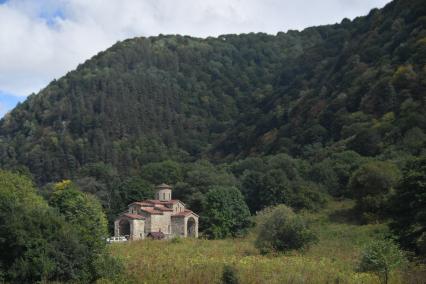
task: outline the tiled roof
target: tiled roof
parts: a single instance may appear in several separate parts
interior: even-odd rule
[[[156,186],[157,189],[171,189],[171,186],[164,183],[161,184]]]
[[[173,209],[171,208],[167,208],[167,207],[160,205],[162,206],[157,205],[153,207],[157,210],[166,211],[173,211]]]
[[[121,215],[129,218],[132,219],[142,219],[142,220],[146,218],[141,215],[128,213],[124,213]]]
[[[182,201],[176,200],[163,201],[159,200],[146,200],[142,202],[146,202],[154,204],[174,204]]]
[[[153,203],[147,202],[148,201],[143,201],[141,202],[134,202],[128,205],[129,206],[134,204],[138,205],[143,206],[153,207]]]
[[[153,208],[147,207],[143,207],[139,210],[146,212],[150,214],[158,215],[162,215],[164,213],[161,211]]]
[[[138,201],[134,202],[128,205],[128,206],[135,205],[139,205],[141,210],[147,213],[151,214],[162,215],[164,211],[165,212],[173,212],[173,209],[168,206],[178,203],[180,203],[184,206],[186,205],[185,204],[179,200],[175,200],[163,201],[159,200],[149,199],[150,200]],[[177,217],[181,216],[185,216],[191,213],[191,212],[197,216],[199,216],[189,210],[185,209],[185,211],[184,212],[180,212],[172,215]]]
[[[186,208],[183,212],[179,212],[175,214],[174,214],[170,217],[185,217],[192,214],[198,217],[199,216],[192,211],[187,209]]]

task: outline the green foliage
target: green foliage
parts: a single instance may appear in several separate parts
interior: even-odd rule
[[[238,273],[237,275],[237,270],[233,267],[229,265],[225,265],[223,269],[222,278],[222,280],[221,278],[223,284],[238,284],[239,282]]]
[[[153,184],[163,182],[174,184],[182,181],[182,170],[169,161],[190,162],[200,158],[222,162],[239,158],[286,153],[294,157],[304,157],[315,163],[332,154],[350,149],[367,156],[379,156],[385,153],[399,151],[419,155],[424,148],[426,127],[423,94],[426,71],[423,67],[425,44],[421,1],[396,0],[384,9],[376,10],[367,16],[333,25],[310,28],[300,32],[292,31],[275,35],[258,34],[230,35],[202,39],[185,36],[162,36],[130,39],[120,42],[89,60],[62,78],[51,83],[38,94],[30,97],[0,121],[0,166],[8,169],[27,168],[39,184],[65,179],[92,177],[90,190],[97,189],[99,198],[111,199],[111,186],[104,173],[113,173],[124,177],[140,175]],[[337,186],[335,173],[340,180],[339,173],[323,172],[317,174],[316,179],[326,178],[323,184],[331,194],[341,195],[344,188],[341,183]],[[252,166],[250,170],[263,172],[263,169]],[[107,209],[112,205],[102,202]]]
[[[170,184],[175,184],[178,182],[182,181],[183,176],[182,175],[182,170],[180,164],[176,162],[168,160],[168,161],[161,162],[155,163],[151,163],[147,165],[142,168],[142,177],[153,184],[165,183]]]
[[[118,186],[116,194],[116,200],[114,201],[115,207],[119,211],[124,211],[128,204],[133,203],[131,202],[139,201],[147,199],[154,199],[154,186],[145,180],[139,177],[131,177],[126,179]]]
[[[390,215],[393,219],[391,227],[398,237],[403,246],[420,254],[426,255],[426,168],[426,157],[424,156],[415,159],[409,162],[403,172],[403,177],[398,185],[389,205],[390,211]]]
[[[107,221],[101,205],[97,199],[93,196],[82,192],[77,189],[74,184],[70,183],[65,188],[54,191],[49,200],[49,204],[60,212],[64,216],[66,221],[75,225],[79,230],[79,234],[87,245],[92,248],[93,254],[95,255],[103,251],[105,244],[104,238],[107,236]]]
[[[205,233],[211,238],[221,238],[241,236],[246,233],[248,228],[252,225],[250,218],[250,213],[241,193],[236,187],[218,187],[220,186],[212,188],[206,195],[205,200],[205,209],[203,212],[201,221],[206,228]]]
[[[364,250],[360,261],[359,266],[360,271],[371,272],[377,274],[380,279],[381,283],[388,284],[390,276],[393,270],[400,267],[406,263],[406,259],[403,253],[398,246],[393,240],[389,239],[380,239],[371,242]]]
[[[255,243],[256,247],[263,253],[274,252],[284,252],[292,250],[306,249],[306,248],[318,241],[317,237],[309,227],[306,221],[303,217],[294,213],[291,209],[284,205],[279,205],[272,208],[268,208],[258,214],[257,219],[257,224],[258,228],[257,237]]]
[[[398,168],[393,164],[389,162],[374,161],[363,165],[358,170],[353,173],[348,186],[351,193],[355,198],[357,202],[356,208],[366,221],[373,221],[385,217],[388,200],[396,184],[400,178],[400,173]]]
[[[72,224],[76,232],[80,238],[80,243],[84,245],[87,249],[85,255],[87,259],[86,268],[90,274],[99,277],[104,277],[103,273],[113,273],[112,271],[106,272],[98,269],[107,266],[114,266],[114,259],[107,259],[107,255],[105,255],[105,248],[106,244],[105,239],[108,235],[107,226],[107,220],[100,203],[95,197],[89,194],[81,192],[73,183],[66,183],[64,188],[62,183],[56,185],[56,190],[50,195],[49,204],[54,208],[56,208],[69,224]],[[99,258],[104,258],[104,260],[99,260]]]
[[[54,280],[65,281],[89,281],[97,276],[88,269],[90,262],[88,256],[93,248],[86,245],[79,232],[78,227],[68,223],[56,210],[51,209],[43,199],[37,195],[30,181],[26,177],[6,172],[0,170],[0,248],[2,252],[0,258],[0,266],[4,271],[4,277],[7,282],[23,283]]]
[[[265,157],[260,167],[255,169],[242,169],[243,165],[248,167],[248,163],[244,160],[238,162],[232,167],[234,172],[241,175],[240,179],[242,184],[241,188],[251,212],[254,213],[261,210],[266,207],[279,204],[285,204],[298,210],[303,209],[316,210],[325,205],[327,199],[324,190],[316,183],[305,180],[309,179],[319,182],[315,170],[310,168],[309,164],[302,160],[292,158],[285,154],[279,154]],[[248,157],[247,161],[253,160]]]
[[[122,282],[123,279],[120,279],[125,268],[122,260],[113,256],[108,252],[104,252],[95,259],[93,265],[97,273],[97,277],[103,279],[113,280],[115,282]]]

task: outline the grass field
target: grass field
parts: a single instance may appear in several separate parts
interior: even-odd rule
[[[254,235],[250,235],[242,239],[229,239],[225,240],[183,239],[176,241],[154,241],[148,240],[112,245],[111,253],[121,258],[125,266],[125,274],[116,282],[141,283],[220,283],[223,268],[225,264],[235,266],[241,283],[380,283],[378,278],[372,274],[357,272],[357,265],[362,247],[376,236],[387,231],[386,225],[359,225],[350,221],[347,213],[354,204],[346,202],[333,202],[324,210],[315,214],[307,214],[318,234],[320,241],[307,251],[276,255],[261,255],[255,248],[253,244]],[[410,267],[392,274],[390,283],[425,283],[426,273],[419,267]]]

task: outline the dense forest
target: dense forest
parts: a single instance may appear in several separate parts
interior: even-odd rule
[[[101,161],[112,166],[124,175],[138,173],[146,163],[162,161],[166,158],[184,162],[204,158],[217,162],[228,161],[246,157],[284,153],[305,159],[321,160],[333,153],[352,150],[364,156],[389,158],[400,157],[400,153],[417,156],[424,149],[426,120],[423,111],[426,74],[425,9],[422,1],[394,1],[381,10],[372,10],[368,16],[334,25],[310,28],[301,32],[291,31],[273,36],[265,34],[225,35],[215,38],[202,39],[180,36],[163,36],[131,39],[117,44],[86,62],[62,78],[50,84],[38,94],[34,94],[3,118],[0,125],[0,146],[1,166],[11,168],[25,165],[39,183],[66,178],[73,178],[84,165]]]
[[[355,200],[358,219],[365,223],[391,220],[390,226],[403,246],[419,253],[426,253],[425,193],[426,140],[426,6],[423,0],[395,0],[382,9],[374,9],[368,15],[351,20],[345,19],[339,24],[308,28],[302,31],[281,32],[276,35],[258,33],[202,38],[174,35],[163,35],[125,40],[100,53],[63,77],[52,82],[38,94],[33,94],[0,121],[0,167],[29,177],[38,186],[40,195],[50,196],[58,182],[69,179],[81,191],[95,195],[100,201],[110,221],[132,201],[152,197],[153,185],[165,182],[174,186],[174,198],[182,199],[193,210],[200,213],[200,228],[209,237],[239,236],[250,224],[247,216],[272,205],[285,204],[297,211],[304,209],[316,211],[333,198],[350,198]],[[218,202],[218,211],[228,208],[241,208],[240,203],[246,203],[244,227],[235,224],[212,231],[214,208],[205,204],[217,199],[229,199]],[[410,202],[398,203],[401,198]]]

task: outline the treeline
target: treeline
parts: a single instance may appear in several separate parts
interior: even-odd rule
[[[110,227],[118,214],[127,210],[127,205],[135,201],[154,198],[154,189],[159,180],[173,185],[173,198],[182,200],[187,206],[200,215],[200,230],[205,237],[212,238],[236,237],[245,234],[252,224],[250,216],[270,207],[283,204],[297,211],[316,211],[324,207],[331,198],[355,199],[356,205],[351,214],[353,219],[362,224],[391,221],[391,227],[404,246],[419,253],[424,253],[423,243],[426,232],[426,224],[422,218],[426,206],[424,198],[426,171],[426,157],[410,159],[403,164],[398,164],[391,160],[380,160],[364,157],[351,150],[335,154],[321,161],[315,162],[293,158],[285,154],[243,159],[234,162],[215,165],[206,160],[187,163],[180,163],[172,160],[150,163],[144,166],[137,175],[127,176],[120,176],[112,166],[101,163],[90,164],[83,167],[73,182],[81,191],[96,196],[101,203],[107,215]],[[42,195],[51,194],[53,184],[47,184],[39,190]]]

